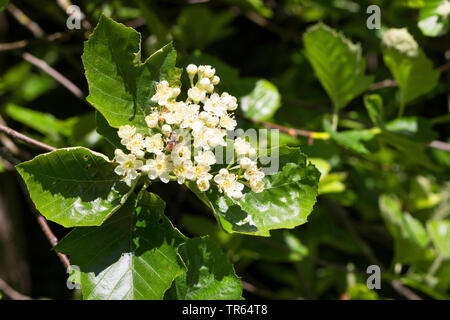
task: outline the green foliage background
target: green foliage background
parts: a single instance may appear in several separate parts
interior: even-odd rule
[[[174,247],[185,241],[182,236],[199,237],[186,241],[178,251],[188,267],[213,266],[212,261],[230,262],[243,282],[243,297],[247,299],[406,299],[397,289],[399,283],[425,299],[450,299],[450,153],[435,147],[450,142],[449,68],[450,52],[448,26],[450,16],[442,16],[437,8],[447,1],[351,1],[291,0],[279,1],[217,0],[194,4],[190,1],[77,1],[93,29],[103,14],[136,29],[142,34],[141,62],[172,40],[177,53],[177,67],[192,63],[213,65],[222,79],[220,89],[239,97],[238,127],[282,126],[279,143],[300,148],[321,173],[318,200],[306,223],[294,229],[271,231],[271,238],[226,233],[218,227],[210,210],[186,186],[155,184],[149,188],[155,195],[140,200],[140,210],[156,206],[167,230],[173,236],[172,246],[160,247],[178,267],[165,279],[150,281],[151,289],[137,286],[128,298],[140,298],[140,290],[146,290],[156,298],[161,298],[174,278],[176,286],[167,291],[165,298],[239,298],[239,285],[230,266],[218,271],[224,281],[212,285],[213,291],[194,290],[189,285],[190,272],[181,275],[184,266],[175,255]],[[88,96],[88,81],[101,81],[101,75],[85,74],[83,63],[103,63],[101,56],[92,62],[86,53],[82,62],[83,46],[92,29],[67,30],[65,11],[54,2],[11,1],[47,34],[38,39],[12,16],[10,7],[0,13],[0,115],[9,126],[27,135],[56,147],[80,146],[102,152],[111,157],[115,138],[105,120],[83,99],[78,99],[46,73],[23,60],[23,53],[28,52],[48,63],[80,88]],[[17,141],[20,152],[15,152],[1,139],[0,154],[0,194],[2,218],[9,222],[0,244],[0,276],[21,291],[35,297],[80,299],[80,292],[66,289],[67,276],[36,223],[20,178],[10,167],[38,155],[41,151]],[[86,243],[98,240],[98,245],[79,257],[70,234],[58,248],[88,270],[100,268],[87,259],[115,238],[107,230],[115,223],[113,219],[95,231],[96,236]],[[419,56],[413,58],[381,45],[384,31],[394,28],[407,28],[420,47]],[[374,263],[382,269],[382,290],[371,291],[366,288],[366,268]],[[374,3],[381,7],[381,30],[368,30],[366,8]],[[85,298],[114,297],[114,292],[100,293],[94,290],[98,281],[83,273],[90,285],[83,291]],[[132,255],[140,250],[138,246],[130,249],[130,258],[142,264],[152,262],[155,257]],[[123,231],[123,245],[140,236],[139,230]],[[19,166],[20,174],[40,171],[35,167],[25,164]],[[212,273],[204,273],[200,281],[205,286],[215,281]],[[60,239],[70,231],[51,222]],[[48,200],[44,195],[33,200],[39,210]],[[87,100],[94,105],[102,105],[102,97],[94,95]],[[113,217],[127,219],[127,208],[123,208]],[[112,259],[117,253],[102,249],[105,259]],[[27,42],[6,50],[4,45],[23,40]],[[102,212],[93,223],[98,224],[108,212]],[[74,222],[56,221],[74,227]],[[110,268],[120,268],[121,259]],[[398,86],[384,80],[395,79]],[[305,196],[298,188],[297,198]],[[146,269],[136,272],[145,277]],[[107,88],[116,94],[118,88]]]

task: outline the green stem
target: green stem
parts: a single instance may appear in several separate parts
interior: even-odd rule
[[[120,204],[122,205],[127,201],[129,197],[133,192],[137,185],[141,177],[142,176],[139,176],[133,181],[131,186],[129,190],[121,199]]]
[[[440,266],[443,260],[443,256],[441,255],[439,255],[434,261],[430,267],[427,273],[427,276],[430,277],[434,275],[436,273]]]
[[[339,119],[338,108],[334,107],[334,109],[332,117],[332,131],[336,132],[337,130]]]

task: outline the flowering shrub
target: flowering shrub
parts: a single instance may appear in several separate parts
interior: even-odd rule
[[[196,181],[198,189],[203,192],[209,190],[211,178],[216,183],[219,191],[234,199],[242,199],[244,184],[238,180],[245,178],[253,192],[262,192],[264,188],[264,173],[258,169],[256,161],[256,151],[244,138],[238,137],[233,142],[237,166],[232,167],[234,162],[230,162],[226,168],[221,168],[215,176],[210,173],[212,165],[216,164],[216,156],[212,150],[217,147],[227,145],[225,138],[227,130],[234,130],[237,124],[232,113],[228,113],[238,108],[237,99],[226,92],[220,95],[214,92],[214,86],[219,84],[220,79],[215,73],[215,69],[208,65],[197,66],[190,64],[186,69],[192,87],[188,89],[186,101],[175,101],[181,92],[179,87],[170,87],[168,82],[164,80],[156,84],[156,92],[151,99],[159,107],[153,107],[150,114],[145,117],[145,121],[149,129],[148,134],[143,135],[136,132],[136,127],[128,125],[121,126],[118,131],[121,142],[131,154],[126,154],[120,149],[115,149],[115,159],[118,165],[114,171],[119,175],[124,176],[124,180],[129,184],[143,174],[147,175],[152,180],[159,179],[165,183],[175,179],[181,185],[187,180]],[[193,142],[186,136],[192,133]]]

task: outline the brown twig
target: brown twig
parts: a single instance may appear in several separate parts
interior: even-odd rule
[[[244,116],[239,117],[243,119],[254,124],[263,126],[267,128],[274,129],[278,129],[278,130],[287,134],[293,137],[302,136],[308,138],[308,143],[311,144],[313,143],[314,139],[327,140],[331,138],[327,132],[320,132],[310,131],[292,128],[290,128],[276,124],[264,121],[260,121],[251,119]],[[442,141],[435,140],[435,141],[430,142],[427,146],[432,148],[450,152],[450,144]]]
[[[417,295],[411,290],[403,285],[399,280],[392,280],[391,283],[392,287],[399,293],[405,297],[410,300],[423,300],[422,298]]]
[[[84,99],[85,97],[84,93],[74,84],[68,79],[56,70],[50,66],[44,61],[38,58],[27,52],[26,52],[21,55],[25,60],[39,68],[48,74],[52,77],[72,93],[79,99]]]
[[[7,9],[19,23],[26,27],[26,28],[31,31],[36,38],[40,38],[44,36],[46,34],[43,30],[37,23],[32,20],[19,9],[10,2],[7,6]]]
[[[13,300],[31,300],[33,299],[28,296],[24,295],[18,292],[9,285],[1,278],[0,279],[0,291]]]
[[[68,33],[63,33],[59,32],[52,34],[45,37],[44,38],[27,40],[26,39],[8,43],[0,43],[0,51],[4,51],[20,49],[24,48],[30,45],[31,44],[46,42],[50,42],[61,39],[66,37],[70,34]]]
[[[0,131],[14,138],[16,138],[23,141],[27,143],[35,146],[41,149],[49,151],[53,151],[57,149],[44,143],[40,142],[20,133],[4,125],[0,124]]]
[[[73,5],[71,1],[69,0],[57,0],[57,3],[60,8],[64,10],[66,14],[70,16],[73,13],[70,9]],[[92,28],[91,24],[90,23],[86,18],[86,16],[80,9],[79,13],[79,17],[81,21],[83,28],[87,30],[91,30]]]

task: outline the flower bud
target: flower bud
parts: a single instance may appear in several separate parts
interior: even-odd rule
[[[162,132],[166,135],[168,135],[172,130],[171,126],[167,124],[164,124],[161,129]]]
[[[194,75],[196,74],[198,69],[196,65],[192,64],[189,64],[186,69],[187,73],[190,75]]]

